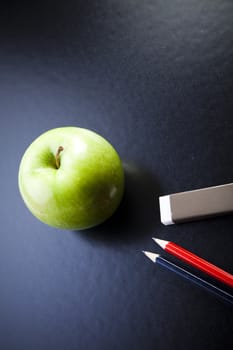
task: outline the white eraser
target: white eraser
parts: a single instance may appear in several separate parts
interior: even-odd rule
[[[233,183],[228,184],[204,188],[196,190],[189,191],[172,194],[159,197],[160,210],[161,222],[166,225],[177,223],[203,219],[208,217],[232,213],[233,211]]]

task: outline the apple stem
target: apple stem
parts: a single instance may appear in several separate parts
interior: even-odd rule
[[[61,146],[59,146],[59,147],[56,154],[55,158],[56,168],[58,169],[60,166],[60,157],[59,157],[61,152],[65,149]]]

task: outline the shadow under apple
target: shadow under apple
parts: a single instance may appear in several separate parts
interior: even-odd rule
[[[125,192],[121,204],[113,215],[105,222],[93,228],[82,231],[76,231],[73,233],[80,235],[89,240],[99,240],[108,244],[138,241],[151,236],[155,229],[160,223],[159,204],[158,198],[161,191],[158,183],[153,175],[141,167],[134,164],[124,163],[125,179]]]

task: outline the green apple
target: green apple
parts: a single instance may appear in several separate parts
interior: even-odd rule
[[[124,173],[122,163],[118,154],[111,144],[104,138],[92,131],[86,129],[75,127],[60,127],[48,131],[39,136],[27,149],[23,156],[20,164],[18,177],[19,189],[23,199],[26,205],[33,215],[43,222],[51,226],[64,229],[79,230],[89,228],[97,225],[103,222],[113,214],[119,205],[123,195],[124,189]]]

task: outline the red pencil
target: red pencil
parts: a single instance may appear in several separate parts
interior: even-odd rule
[[[211,276],[232,287],[233,287],[233,275],[214,265],[194,254],[176,244],[175,243],[159,239],[153,238],[154,241],[167,252],[173,255],[187,263],[204,272]]]

